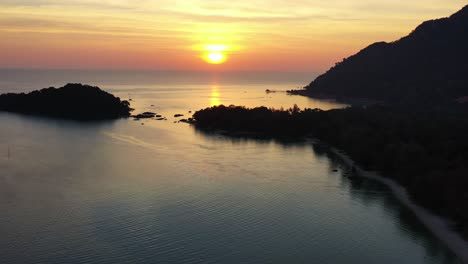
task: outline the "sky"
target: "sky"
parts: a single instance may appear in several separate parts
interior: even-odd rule
[[[232,0],[228,1],[208,0],[56,0],[0,0],[0,68],[55,68],[78,69],[135,69],[158,70],[292,71],[311,72],[320,72],[376,41],[393,41],[408,34],[418,25],[426,20],[448,16],[468,4],[468,0],[270,0]]]

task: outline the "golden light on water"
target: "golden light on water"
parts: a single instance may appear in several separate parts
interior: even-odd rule
[[[210,101],[211,106],[216,106],[221,104],[220,97],[219,87],[217,85],[213,85],[211,88]]]

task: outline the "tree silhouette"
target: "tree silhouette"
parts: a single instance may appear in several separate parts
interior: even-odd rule
[[[0,95],[0,111],[6,111],[26,114],[46,116],[80,120],[90,120],[111,119],[130,116],[131,109],[128,101],[122,101],[117,97],[104,91],[97,87],[79,84],[68,84],[60,88],[47,88],[31,92],[27,94],[23,93],[17,94],[10,93]]]
[[[194,112],[195,126],[202,131],[220,130],[232,132],[237,135],[243,132],[254,133],[276,138],[310,136],[317,138],[344,151],[359,164],[368,170],[377,170],[383,175],[395,180],[407,188],[410,194],[419,202],[425,206],[454,219],[462,233],[468,237],[468,144],[466,137],[468,133],[468,120],[459,116],[453,116],[420,110],[407,111],[381,106],[355,107],[325,111],[317,109],[300,109],[296,106],[287,110],[280,110],[263,107],[249,108],[237,106],[225,106],[221,105]]]

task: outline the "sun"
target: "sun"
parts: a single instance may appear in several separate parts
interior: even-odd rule
[[[227,61],[227,57],[225,53],[228,49],[229,48],[225,45],[221,44],[210,44],[203,47],[204,52],[205,50],[205,55],[204,53],[203,58],[207,63],[214,64],[221,64]]]
[[[226,60],[226,55],[220,52],[210,52],[206,54],[205,54],[204,58],[206,62],[213,64],[221,64],[225,62]]]

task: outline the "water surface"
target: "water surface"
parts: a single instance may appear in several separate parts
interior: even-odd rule
[[[155,111],[167,117],[167,121],[134,121],[130,119],[93,123],[81,123],[5,113],[0,113],[0,251],[1,263],[383,263],[457,263],[450,252],[417,221],[414,216],[399,204],[385,187],[371,181],[348,178],[346,167],[327,153],[326,149],[308,142],[233,138],[217,134],[205,134],[184,123],[175,123],[174,113],[182,113],[187,117],[191,111],[217,104],[240,104],[249,106],[290,107],[295,103],[302,107],[330,109],[344,106],[333,102],[321,101],[279,93],[265,94],[264,89],[289,89],[302,84],[301,80],[280,83],[263,81],[241,82],[177,82],[178,75],[172,84],[138,83],[132,85],[130,80],[123,84],[109,82],[95,83],[125,99],[131,98],[136,111]],[[34,84],[35,80],[25,77],[16,83],[13,77],[3,81],[11,84],[1,90],[28,90],[19,87],[21,83]]]

